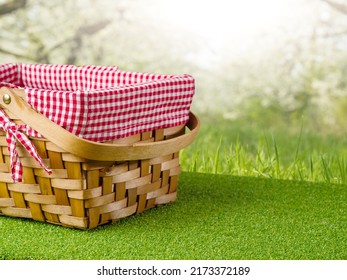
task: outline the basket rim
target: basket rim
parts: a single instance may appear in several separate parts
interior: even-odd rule
[[[189,116],[189,120],[186,125],[190,131],[182,135],[166,140],[155,142],[127,144],[116,144],[92,142],[81,138],[69,132],[32,108],[26,101],[21,98],[21,90],[4,87],[0,87],[0,106],[8,110],[14,115],[20,119],[31,128],[35,130],[57,146],[67,151],[80,157],[92,160],[104,160],[108,161],[119,160],[134,160],[150,158],[179,151],[191,144],[194,140],[200,127],[200,121],[194,113],[190,112]],[[6,102],[5,95],[9,95],[11,102]]]

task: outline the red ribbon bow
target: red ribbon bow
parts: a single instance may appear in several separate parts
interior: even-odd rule
[[[51,169],[47,168],[44,164],[40,156],[39,156],[36,148],[26,135],[22,132],[26,132],[28,129],[27,125],[23,124],[22,125],[18,125],[11,121],[1,109],[0,112],[0,126],[6,133],[6,140],[8,144],[8,148],[10,155],[10,161],[11,175],[14,182],[22,182],[22,165],[19,159],[18,151],[16,150],[17,142],[18,141],[40,165],[48,174],[52,173]]]

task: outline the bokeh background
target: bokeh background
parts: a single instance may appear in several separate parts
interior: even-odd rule
[[[207,151],[199,161],[201,168],[191,167],[193,161],[187,162],[191,170],[201,171],[208,160],[213,165],[222,143],[224,150],[234,143],[236,138],[242,140],[240,144],[254,146],[255,156],[259,153],[259,135],[271,131],[279,139],[275,144],[275,159],[279,160],[279,146],[281,135],[292,133],[295,140],[303,135],[313,135],[317,138],[335,137],[340,143],[346,141],[347,99],[347,1],[343,0],[176,0],[77,0],[71,1],[49,0],[0,0],[0,63],[17,62],[88,65],[115,65],[129,71],[165,73],[192,74],[196,80],[196,93],[192,108],[203,121],[202,134],[211,134],[209,144],[214,152],[210,156]],[[295,154],[297,160],[299,147],[297,143],[286,154]],[[323,146],[327,149],[333,144],[328,139]],[[326,151],[318,143],[314,150]],[[214,165],[211,170],[223,172]],[[233,127],[232,131],[226,132],[225,127]],[[197,147],[190,157],[197,154]],[[283,155],[283,163],[287,160]]]

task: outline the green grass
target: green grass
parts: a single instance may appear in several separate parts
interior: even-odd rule
[[[346,225],[347,197],[347,189],[345,185],[291,181],[260,178],[192,173],[182,173],[179,183],[179,197],[176,203],[149,210],[142,214],[128,218],[114,224],[106,225],[90,231],[75,230],[19,218],[0,217],[0,259],[182,259],[321,259],[347,259]]]
[[[343,134],[338,135],[320,134],[307,130],[301,125],[295,129],[277,128],[272,130],[220,120],[216,124],[209,122],[202,123],[201,129],[195,142],[181,153],[182,166],[185,171],[243,176],[248,176],[305,181],[347,184],[347,137]]]

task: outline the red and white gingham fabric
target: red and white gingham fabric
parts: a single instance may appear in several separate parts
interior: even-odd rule
[[[10,166],[12,178],[14,182],[22,182],[22,166],[19,160],[18,153],[16,149],[17,141],[23,145],[23,146],[29,153],[40,165],[48,174],[51,174],[51,170],[45,166],[35,147],[25,134],[22,132],[26,132],[28,128],[26,125],[17,125],[8,118],[2,110],[0,110],[0,126],[6,133],[6,140],[8,145],[8,149],[10,153]]]
[[[130,72],[120,70],[116,67],[94,66],[52,65],[38,64],[1,64],[0,69],[0,86],[24,88],[28,102],[33,108],[70,132],[84,139],[97,142],[105,142],[160,128],[166,128],[184,124],[188,121],[190,108],[195,91],[194,78],[189,75],[166,75]],[[27,134],[36,137],[43,137],[34,130],[26,127]],[[16,155],[11,153],[12,162],[17,162]],[[30,145],[27,140],[23,138],[23,145]],[[20,177],[17,170],[16,178]],[[6,125],[1,125],[4,130]]]
[[[190,75],[165,75],[130,72],[120,70],[116,67],[92,66],[86,66],[78,67],[70,65],[18,64],[5,64],[0,66],[0,82],[14,85],[25,89],[28,102],[33,108],[77,136],[89,140],[99,142],[109,141],[160,128],[165,128],[183,124],[188,121],[190,108],[195,89],[194,80]],[[29,130],[30,136],[39,136],[33,131]]]

